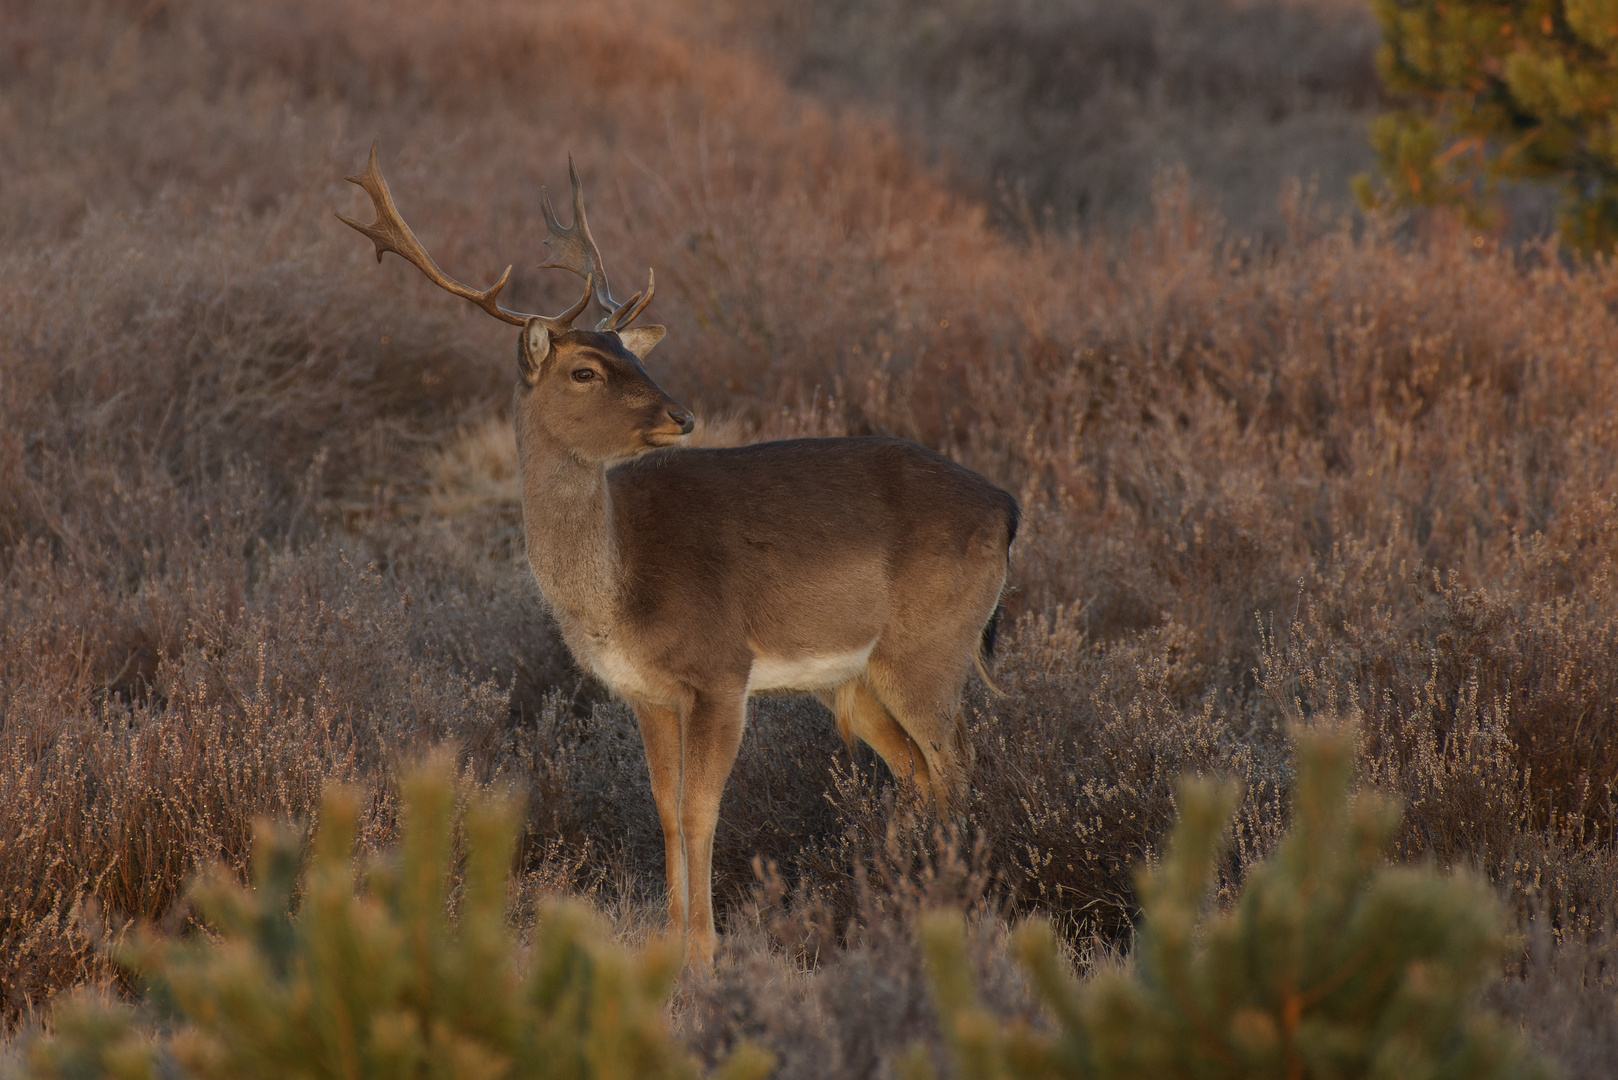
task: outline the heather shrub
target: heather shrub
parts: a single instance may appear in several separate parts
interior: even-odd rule
[[[1035,1020],[1039,1008],[1012,959],[1001,902],[994,892],[990,853],[981,836],[967,838],[956,823],[940,824],[910,792],[874,783],[863,768],[877,765],[873,756],[837,773],[834,797],[842,810],[841,831],[799,853],[792,866],[756,859],[757,882],[747,900],[733,908],[726,932],[732,947],[722,950],[711,976],[683,981],[678,1022],[683,1039],[706,1061],[717,1061],[741,1040],[752,1040],[778,1055],[780,1078],[889,1074],[903,1049],[918,1040],[936,1044],[942,1035],[929,995],[918,931],[925,913],[942,909],[965,913],[975,926],[968,945],[974,971],[1002,1014]]]
[[[32,587],[14,587],[4,630],[3,750],[0,876],[8,900],[0,929],[5,988],[12,1008],[100,967],[75,919],[87,902],[118,918],[162,918],[198,866],[217,860],[243,869],[253,817],[308,815],[325,781],[380,781],[402,756],[445,738],[463,737],[474,756],[503,730],[506,704],[500,691],[412,653],[406,634],[408,600],[331,549],[278,557],[260,552],[259,582],[249,590],[241,538],[226,518],[168,573],[150,574],[134,597],[34,553],[15,565],[19,575],[32,570]],[[383,783],[367,819],[370,834],[391,828],[391,802]]]
[[[1612,835],[1614,768],[1604,730],[1611,725],[1613,629],[1609,563],[1569,581],[1545,541],[1522,545],[1502,582],[1470,588],[1422,568],[1389,566],[1387,551],[1349,550],[1331,577],[1300,597],[1301,611],[1285,640],[1272,640],[1263,657],[1262,683],[1281,714],[1300,722],[1314,715],[1350,714],[1363,729],[1362,761],[1368,779],[1403,800],[1406,815],[1394,849],[1407,857],[1433,857],[1445,865],[1475,865],[1509,888],[1519,904],[1585,911],[1581,925],[1596,930],[1607,911],[1612,868],[1610,843],[1589,840]]]
[[[1528,923],[1527,946],[1508,968],[1508,975],[1488,990],[1489,1003],[1519,1024],[1529,1041],[1555,1060],[1565,1075],[1597,1077],[1608,1071],[1618,1044],[1618,1012],[1611,1004],[1618,982],[1618,955],[1611,921],[1597,933],[1558,933],[1547,918]]]

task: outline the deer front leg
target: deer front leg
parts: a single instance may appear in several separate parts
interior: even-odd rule
[[[717,945],[712,906],[712,850],[722,793],[738,753],[745,720],[745,683],[730,691],[696,693],[683,718],[683,771],[679,818],[684,840],[689,902],[687,949],[688,962],[710,965]]]
[[[684,839],[682,834],[680,817],[682,752],[679,715],[674,710],[636,702],[633,706],[639,725],[648,764],[651,788],[662,825],[664,840],[670,928],[673,933],[685,934],[687,929],[687,897],[689,891]]]

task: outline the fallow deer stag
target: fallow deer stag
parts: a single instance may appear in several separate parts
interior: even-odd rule
[[[664,835],[671,923],[686,935],[688,958],[707,963],[715,948],[710,862],[722,791],[737,755],[750,694],[766,691],[813,692],[832,710],[846,740],[857,736],[875,749],[898,777],[912,781],[944,809],[960,795],[966,781],[962,694],[969,671],[993,645],[994,621],[1020,512],[1014,499],[984,478],[919,445],[890,438],[802,439],[723,449],[678,448],[694,419],[645,372],[641,361],[666,333],[661,325],[629,326],[652,297],[654,282],[622,303],[614,299],[585,215],[579,177],[570,160],[574,225],[563,229],[543,192],[551,267],[566,268],[585,280],[584,295],[559,317],[516,313],[496,302],[511,272],[480,292],[442,273],[396,210],[373,149],[366,172],[350,179],[371,195],[378,217],[372,225],[337,215],[374,242],[378,260],[389,250],[411,261],[434,283],[521,329],[514,408],[527,553],[533,573],[575,659],[631,705],[638,719]],[[606,313],[593,331],[572,327],[593,296]]]

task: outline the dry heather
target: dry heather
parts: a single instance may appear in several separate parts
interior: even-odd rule
[[[998,672],[1004,698],[973,689],[974,796],[951,830],[936,831],[808,701],[759,701],[725,805],[716,863],[731,947],[714,979],[689,982],[677,1007],[692,1044],[716,1056],[742,1034],[777,1046],[787,1075],[872,1075],[912,1035],[935,1036],[909,930],[920,907],[951,902],[979,913],[978,961],[1001,1008],[1031,1009],[997,942],[1003,920],[1037,908],[1058,918],[1085,959],[1128,943],[1133,866],[1150,857],[1173,813],[1171,780],[1184,770],[1232,773],[1246,784],[1230,883],[1275,840],[1290,773],[1285,725],[1347,719],[1363,732],[1363,776],[1407,801],[1398,857],[1482,868],[1522,913],[1525,950],[1495,995],[1574,1076],[1610,1074],[1618,1056],[1612,951],[1618,656],[1618,277],[1610,267],[1574,268],[1548,247],[1506,251],[1432,224],[1415,240],[1385,222],[1339,222],[1291,187],[1272,243],[1226,233],[1184,182],[1160,181],[1143,224],[1103,242],[1052,229],[998,230],[980,192],[995,176],[930,171],[926,146],[965,145],[1017,96],[975,93],[964,75],[892,90],[936,102],[918,147],[810,78],[788,86],[830,34],[855,34],[870,71],[884,67],[873,36],[827,13],[797,60],[782,60],[786,5],[756,23],[664,6],[286,0],[276,4],[0,2],[0,802],[0,1009],[15,1024],[68,984],[111,976],[99,945],[135,917],[184,926],[183,886],[201,863],[241,865],[255,814],[307,820],[326,781],[361,785],[372,842],[392,834],[397,763],[446,738],[460,744],[467,784],[514,784],[529,794],[531,830],[523,865],[531,890],[574,889],[640,923],[660,904],[661,848],[632,718],[571,666],[521,569],[511,450],[502,426],[513,368],[509,333],[387,261],[329,216],[363,199],[337,178],[360,167],[373,134],[403,210],[450,272],[484,282],[518,259],[512,303],[559,309],[571,284],[538,274],[540,183],[558,181],[570,148],[586,173],[598,235],[620,276],[654,265],[670,339],[654,356],[653,375],[707,417],[707,440],[886,431],[937,446],[1016,492],[1026,506]],[[1288,41],[1254,6],[1210,3],[1183,7],[1240,44]],[[1032,6],[982,6],[1014,43],[1053,33]],[[1261,107],[1273,84],[1236,72],[1221,117]],[[1077,104],[1045,103],[1079,130],[1097,106],[1083,82]],[[1035,180],[1073,176],[1055,157],[1022,167]],[[895,36],[893,71],[933,39]],[[897,1],[869,18],[913,19]],[[1323,65],[1356,72],[1364,51]]]

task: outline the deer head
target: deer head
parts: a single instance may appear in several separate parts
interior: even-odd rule
[[[646,373],[639,360],[665,333],[660,325],[613,331],[571,330],[560,334],[536,318],[525,326],[519,340],[519,368],[523,376],[516,395],[520,431],[536,424],[577,458],[591,464],[628,459],[655,448],[676,444],[693,429],[692,415],[667,395]]]
[[[377,160],[375,142],[365,172],[347,179],[365,190],[374,204],[378,220],[368,225],[338,213],[338,218],[373,241],[379,263],[384,252],[392,251],[416,265],[430,281],[502,321],[523,328],[519,340],[518,430],[535,427],[589,464],[620,460],[677,442],[694,427],[691,413],[668,396],[645,371],[640,361],[666,335],[664,326],[628,326],[651,301],[656,280],[649,272],[648,288],[621,302],[613,298],[599,251],[589,231],[578,171],[569,157],[574,216],[572,227],[561,227],[545,189],[541,189],[550,257],[541,267],[567,269],[585,280],[584,293],[574,305],[558,316],[524,314],[502,307],[496,299],[511,277],[510,265],[494,285],[479,291],[448,276],[437,266],[398,211]],[[607,312],[593,330],[575,329],[573,323],[593,299]]]

